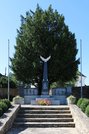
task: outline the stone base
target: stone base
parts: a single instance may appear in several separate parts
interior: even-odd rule
[[[25,104],[29,104],[36,105],[37,103],[37,99],[49,99],[47,100],[51,101],[51,105],[56,105],[63,104],[67,104],[66,98],[67,97],[63,95],[59,96],[55,95],[54,96],[44,95],[38,96],[40,95],[36,96],[24,96],[24,100]]]

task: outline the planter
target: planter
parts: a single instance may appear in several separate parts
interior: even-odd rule
[[[17,96],[13,98],[13,103],[16,104],[24,104],[24,98],[19,96]]]
[[[67,98],[67,104],[75,104],[76,99],[77,98],[71,95],[68,97]]]

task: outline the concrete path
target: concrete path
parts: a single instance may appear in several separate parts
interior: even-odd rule
[[[23,128],[15,129],[17,128],[13,128],[6,134],[84,134],[79,132],[76,130],[76,128]]]

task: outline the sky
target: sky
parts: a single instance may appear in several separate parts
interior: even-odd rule
[[[13,55],[15,52],[14,46],[16,45],[17,28],[18,30],[21,24],[21,20],[20,16],[22,15],[25,16],[26,12],[31,10],[34,11],[35,11],[37,4],[38,3],[41,8],[45,10],[45,9],[49,9],[48,8],[51,3],[53,9],[56,10],[65,17],[65,22],[67,26],[68,24],[69,30],[73,33],[75,33],[75,37],[77,42],[77,47],[78,51],[77,58],[80,58],[80,40],[82,40],[82,72],[86,77],[85,85],[89,85],[89,59],[88,61],[89,53],[89,0],[49,0],[1,0],[0,3],[0,73],[5,74],[5,67],[7,71],[6,72],[8,75],[8,38],[10,41],[10,57],[13,57]],[[79,71],[81,71],[81,65],[79,65]]]

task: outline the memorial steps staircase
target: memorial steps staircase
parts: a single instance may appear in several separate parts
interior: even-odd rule
[[[25,105],[25,107],[23,106],[18,113],[17,118],[16,118],[13,126],[16,127],[29,127],[33,128],[31,127],[36,128],[34,127],[38,128],[37,127],[41,128],[56,127],[75,127],[74,119],[73,118],[70,110],[68,106],[30,106],[26,107]]]

